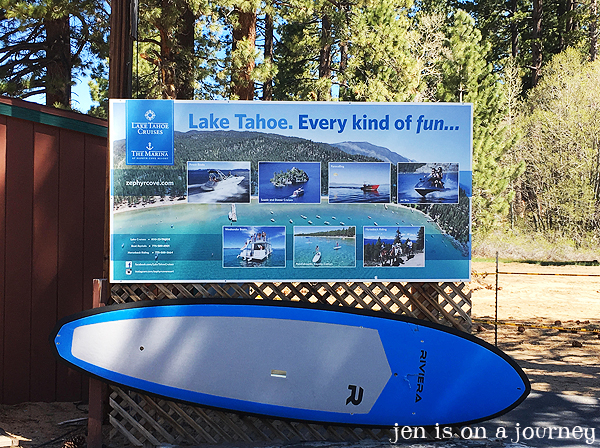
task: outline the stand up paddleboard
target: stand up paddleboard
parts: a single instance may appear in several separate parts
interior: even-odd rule
[[[530,392],[530,382],[517,364],[498,349],[471,335],[440,325],[405,317],[348,308],[326,307],[288,302],[196,302],[168,300],[105,307],[76,314],[59,321],[51,336],[51,342],[58,356],[76,368],[114,384],[176,400],[212,407],[278,418],[360,426],[392,426],[464,425],[499,416],[520,404]]]

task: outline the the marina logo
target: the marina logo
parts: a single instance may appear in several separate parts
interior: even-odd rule
[[[127,100],[126,104],[127,118],[126,149],[126,165],[174,165],[174,145],[173,141],[174,133],[173,125],[174,119],[174,104],[172,100]]]

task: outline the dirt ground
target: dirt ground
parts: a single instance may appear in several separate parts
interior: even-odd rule
[[[505,324],[498,327],[498,347],[517,360],[529,377],[534,391],[547,391],[600,398],[600,296],[600,268],[580,266],[543,266],[519,263],[509,263],[499,265],[499,279],[498,302],[498,320]],[[67,438],[85,434],[85,422],[62,423],[87,416],[87,406],[73,403],[24,403],[15,406],[0,405],[0,428],[18,439],[21,446],[42,447],[60,447]],[[492,321],[495,315],[495,264],[474,262],[473,266],[472,291],[474,334],[493,344],[496,337]],[[539,275],[525,275],[521,273],[534,273]],[[573,332],[574,327],[583,331]]]
[[[498,274],[498,320],[512,325],[498,325],[498,347],[517,360],[530,379],[533,391],[548,391],[600,398],[600,305],[600,268],[592,266],[545,266],[517,263],[500,263],[498,271],[511,274]],[[495,315],[496,280],[494,263],[473,263],[472,291],[474,334],[493,344],[495,337],[494,326],[480,321],[492,321]],[[576,332],[563,329],[580,329]],[[539,275],[524,275],[524,273],[534,273]]]

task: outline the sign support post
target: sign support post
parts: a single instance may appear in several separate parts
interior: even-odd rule
[[[105,403],[107,400],[107,384],[95,378],[89,378],[89,398],[88,427],[87,444],[88,448],[102,448],[102,426],[105,416]],[[93,308],[98,308],[107,305],[110,294],[108,279],[94,279],[93,284]]]

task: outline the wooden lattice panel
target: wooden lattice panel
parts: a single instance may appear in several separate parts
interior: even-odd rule
[[[232,413],[211,409],[197,407],[152,397],[129,391],[125,391],[117,387],[111,387],[109,419],[112,427],[111,439],[117,435],[124,437],[134,446],[150,445],[154,446],[167,444],[176,445],[194,445],[238,442],[257,443],[266,441],[284,443],[307,441],[358,441],[363,439],[378,440],[388,440],[392,435],[388,428],[354,428],[285,421]]]
[[[291,300],[367,309],[379,312],[400,314],[444,324],[467,332],[471,331],[471,293],[466,283],[451,283],[349,282],[316,283],[301,282],[297,283],[259,283],[225,284],[220,283],[186,284],[114,284],[111,289],[111,304],[117,304],[135,301],[186,298],[240,298],[262,300]],[[125,438],[134,446],[181,445],[192,445],[240,442],[252,443],[267,442],[283,443],[326,440],[333,441],[388,440],[392,434],[386,429],[337,427],[269,419],[214,410],[151,397],[113,387],[109,398],[110,413],[109,417],[112,428],[111,437],[118,435]]]
[[[155,300],[185,298],[238,298],[272,300],[292,300],[360,308],[406,315],[451,326],[463,331],[470,332],[471,326],[471,293],[465,283],[402,283],[374,282],[370,283],[354,282],[317,283],[303,282],[301,283],[255,283],[233,284],[212,283],[208,284],[116,284],[112,286],[111,299],[113,303],[123,303],[144,300]]]

